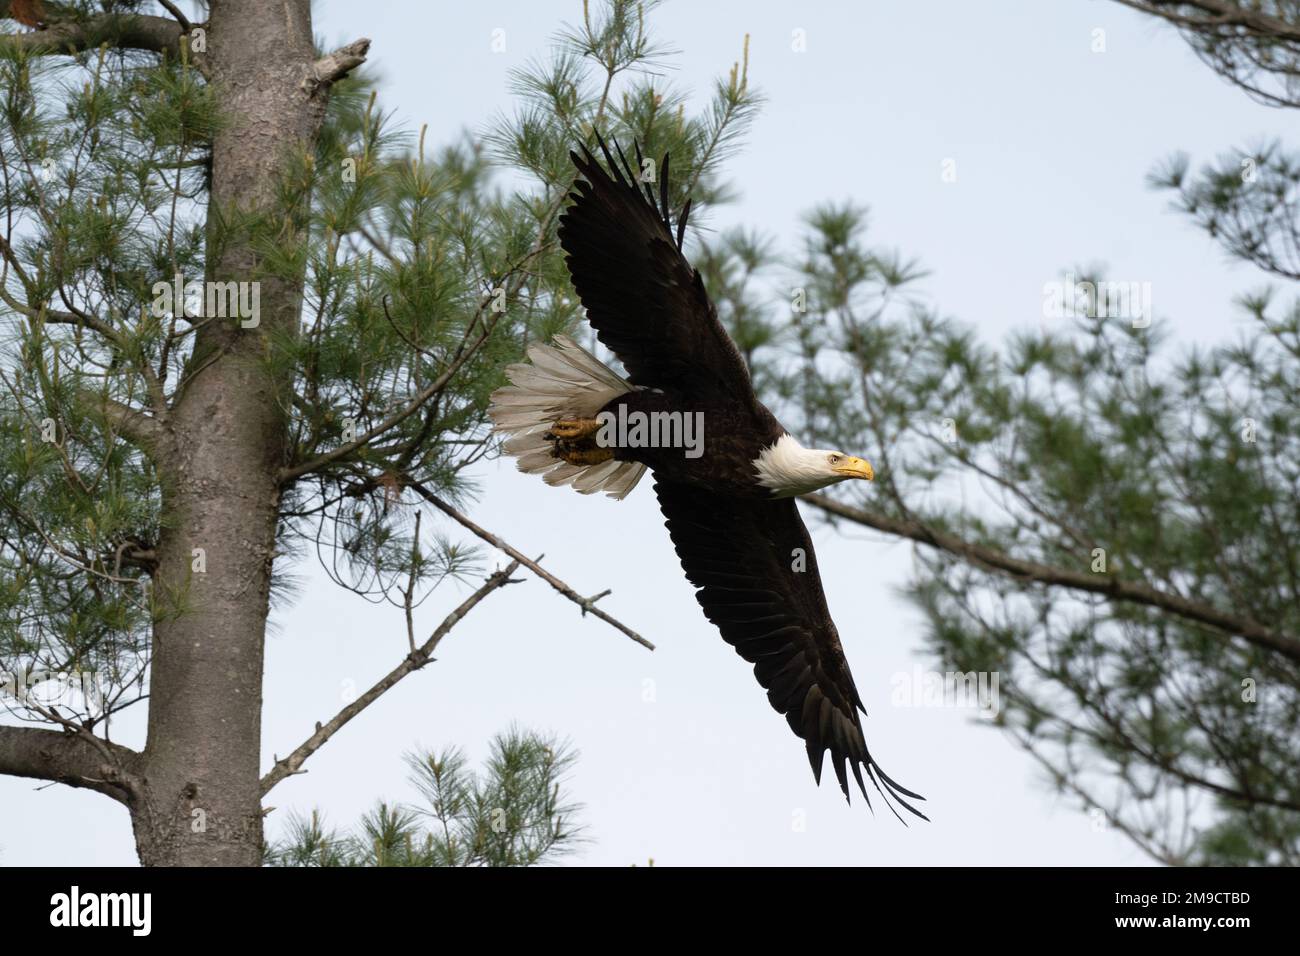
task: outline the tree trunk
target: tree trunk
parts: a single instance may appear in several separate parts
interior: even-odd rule
[[[207,281],[259,282],[259,326],[245,329],[238,318],[212,319],[197,335],[194,353],[167,423],[162,463],[166,525],[158,549],[158,567],[154,579],[155,620],[147,741],[142,760],[143,794],[131,807],[139,857],[145,865],[260,865],[263,848],[260,769],[263,652],[280,494],[276,474],[286,461],[288,381],[279,381],[266,362],[271,334],[298,327],[302,284],[258,274],[259,257],[245,233],[226,231],[220,243],[209,241]],[[216,238],[218,217],[273,211],[287,159],[312,147],[323,117],[327,87],[311,82],[314,58],[309,0],[213,0],[206,38],[208,67],[225,125],[214,135],[208,236]],[[286,215],[282,243],[304,242],[298,216]]]

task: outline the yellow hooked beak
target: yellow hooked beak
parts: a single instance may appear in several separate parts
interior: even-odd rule
[[[841,460],[833,469],[837,474],[846,478],[864,479],[869,481],[874,478],[874,471],[870,463],[861,458],[849,456]]]

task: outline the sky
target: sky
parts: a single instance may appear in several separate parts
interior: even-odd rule
[[[912,573],[911,547],[863,532],[832,533],[811,520],[827,597],[868,712],[864,725],[872,753],[894,779],[926,795],[930,822],[904,827],[883,810],[846,804],[831,778],[815,788],[803,749],[742,662],[703,618],[672,550],[647,482],[622,503],[548,487],[505,462],[484,465],[473,517],[586,594],[613,589],[600,605],[657,644],[650,653],[530,579],[491,597],[445,639],[433,663],[384,696],[270,795],[267,835],[277,836],[289,811],[318,807],[333,824],[348,824],[379,800],[414,800],[401,758],[411,748],[460,746],[477,762],[494,734],[514,724],[566,738],[581,755],[567,787],[582,804],[589,842],[566,863],[596,865],[1145,865],[1146,857],[1052,789],[1032,759],[970,709],[890,703],[899,675],[938,666],[923,651],[921,616],[896,593]],[[1155,318],[1179,345],[1222,343],[1243,321],[1233,297],[1261,284],[1146,186],[1145,175],[1163,158],[1184,149],[1196,164],[1282,134],[1282,114],[1253,103],[1206,68],[1172,29],[1108,0],[963,0],[843,2],[667,2],[649,21],[654,34],[677,50],[669,76],[700,105],[751,36],[749,77],[767,97],[741,152],[725,168],[741,200],[713,212],[711,226],[755,226],[796,250],[802,214],[819,202],[853,200],[872,209],[870,240],[925,263],[924,298],[992,343],[1042,321],[1043,288],[1076,265],[1105,262],[1110,279],[1150,282]],[[428,143],[446,142],[512,108],[507,72],[546,52],[559,25],[581,19],[580,0],[444,2],[321,0],[315,27],[330,47],[368,35],[385,105],[413,130],[428,122]],[[263,764],[289,751],[406,653],[402,610],[369,604],[335,587],[306,562],[292,571],[306,580],[294,604],[276,612],[267,648]],[[0,777],[0,864],[134,864],[127,813],[100,795]],[[427,634],[469,590],[452,586],[439,591],[417,614],[417,629]],[[793,30],[804,30],[806,51],[791,50]],[[125,742],[139,745],[139,728],[124,727]],[[504,30],[505,50],[492,50],[495,30]],[[957,181],[941,175],[951,159]]]

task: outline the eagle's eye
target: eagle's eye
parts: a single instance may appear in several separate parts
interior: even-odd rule
[[[832,454],[828,456],[829,464],[833,465],[837,464],[841,460],[841,456],[837,454]]]

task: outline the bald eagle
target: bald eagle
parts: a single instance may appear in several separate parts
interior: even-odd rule
[[[495,430],[509,435],[503,447],[525,472],[540,474],[547,483],[624,498],[648,470],[676,552],[706,616],[753,669],[771,704],[804,742],[818,784],[826,750],[846,799],[850,796],[846,764],[870,806],[863,770],[896,816],[891,800],[926,820],[905,798],[924,799],[893,781],[873,760],[866,745],[859,713],[865,711],[826,605],[811,539],[793,497],[845,480],[872,480],[870,463],[837,450],[805,448],[755,396],[746,363],[716,316],[699,273],[685,259],[682,248],[689,198],[673,231],[668,200],[669,155],[662,160],[657,192],[633,172],[617,142],[618,163],[597,136],[608,170],[587,150],[569,155],[580,174],[558,232],[574,287],[599,340],[624,364],[626,379],[566,336],[528,348],[528,361],[505,370],[511,384],[493,393],[490,408]],[[637,146],[638,169],[645,168]]]

